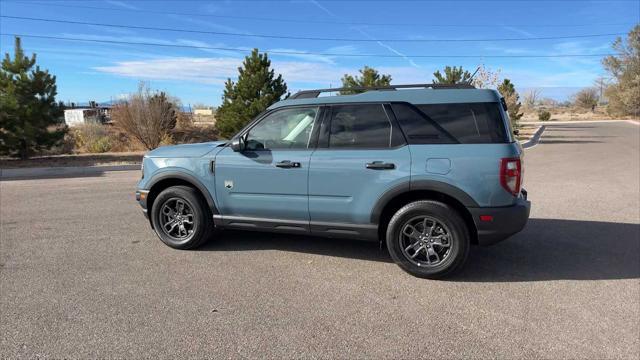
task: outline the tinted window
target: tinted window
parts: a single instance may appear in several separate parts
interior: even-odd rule
[[[406,136],[410,144],[452,143],[457,143],[457,141],[435,122],[410,105],[403,103],[395,103],[391,105],[394,114],[398,122]]]
[[[499,107],[500,103],[457,103],[453,104],[416,105],[428,118],[432,120],[461,143],[504,143],[508,141],[504,124]]]
[[[247,150],[278,149],[307,149],[318,108],[291,108],[277,111],[268,115],[248,132],[246,143]]]
[[[369,104],[365,105],[355,105],[333,106],[329,140],[329,148],[388,148],[391,144],[391,137],[392,133],[391,124],[388,119],[381,104]]]

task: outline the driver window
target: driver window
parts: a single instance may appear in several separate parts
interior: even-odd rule
[[[318,108],[291,108],[274,112],[263,119],[249,131],[246,140],[246,150],[296,149],[306,149],[308,146],[315,119],[318,112]]]

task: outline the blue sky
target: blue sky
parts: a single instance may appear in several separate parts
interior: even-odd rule
[[[199,103],[218,105],[221,99],[223,84],[227,77],[235,78],[246,51],[182,48],[175,45],[221,48],[246,49],[357,55],[368,54],[389,56],[340,56],[288,54],[270,54],[276,73],[282,73],[291,91],[308,88],[338,86],[343,73],[354,73],[366,64],[392,75],[394,83],[431,82],[433,71],[448,65],[460,65],[472,71],[481,64],[511,79],[520,91],[539,88],[543,96],[564,100],[579,88],[592,85],[595,78],[604,74],[599,57],[545,58],[514,57],[498,58],[488,56],[514,56],[611,53],[612,36],[525,41],[414,41],[449,39],[491,39],[569,36],[591,34],[627,33],[640,19],[640,1],[356,1],[301,0],[283,1],[202,1],[102,0],[68,1],[42,0],[0,0],[1,15],[109,24],[244,34],[237,36],[110,27],[1,18],[0,29],[3,34],[10,33],[125,42],[166,44],[162,47],[111,43],[95,43],[23,37],[23,48],[38,53],[38,63],[58,76],[58,100],[80,102],[113,100],[134,91],[141,80],[148,82],[152,88],[166,91],[180,98],[185,105]],[[264,34],[305,37],[344,38],[348,41],[321,41],[256,37]],[[13,37],[1,36],[0,51],[13,53]],[[472,58],[414,58],[410,55],[472,55]],[[362,42],[348,39],[386,40]]]

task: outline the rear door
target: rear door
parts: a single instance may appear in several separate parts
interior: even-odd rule
[[[312,232],[324,235],[349,235],[367,238],[376,236],[376,228],[370,221],[372,209],[382,194],[396,184],[404,181],[408,182],[410,175],[410,153],[402,134],[392,118],[388,116],[384,105],[379,103],[335,105],[329,107],[322,123],[318,147],[311,157],[309,177],[309,209]]]
[[[500,102],[489,103],[459,103],[414,105],[405,103],[392,103],[391,108],[411,147],[412,165],[412,187],[424,182],[431,182],[435,181],[451,185],[469,195],[481,206],[508,206],[513,202],[513,197],[501,187],[499,176],[500,159],[517,156],[514,152],[518,145],[511,142],[504,119],[501,113]]]
[[[310,155],[312,151],[311,136],[320,112],[320,107],[294,107],[274,111],[268,114],[242,135],[245,139],[246,149],[240,152],[233,151],[229,145],[218,153],[215,160],[215,180],[217,204],[225,225],[248,228],[253,227],[269,227],[273,229],[281,225],[291,230],[308,231],[309,214],[308,209],[308,176]]]

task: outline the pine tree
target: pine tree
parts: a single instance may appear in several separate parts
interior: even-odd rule
[[[520,113],[521,104],[519,100],[519,95],[516,90],[512,82],[508,79],[504,79],[504,81],[498,86],[498,90],[505,100],[505,102],[507,105],[508,112],[511,123],[513,129],[517,129],[519,120],[523,115],[523,113]]]
[[[260,54],[258,49],[254,49],[251,54],[245,58],[242,67],[238,68],[239,74],[237,82],[233,82],[230,78],[226,82],[221,105],[216,112],[216,126],[221,136],[227,138],[232,136],[260,113],[264,111],[272,104],[278,101],[284,95],[288,96],[287,87],[281,75],[275,76],[274,70],[270,68],[272,64],[266,53]]]
[[[468,83],[472,76],[472,74],[465,70],[463,70],[462,66],[458,67],[454,67],[446,66],[444,70],[444,75],[438,70],[432,74],[436,77],[433,81],[434,84],[455,84]]]
[[[55,98],[57,91],[55,76],[50,75],[47,69],[43,71],[36,65],[36,53],[29,58],[25,55],[21,46],[20,38],[16,37],[13,61],[6,52],[0,71],[0,153],[7,155],[16,156],[24,159],[38,151],[50,148],[58,143],[63,139],[65,131],[58,127],[62,110]]]
[[[348,88],[359,87],[370,87],[389,86],[392,79],[391,75],[381,75],[376,69],[366,66],[363,69],[359,70],[360,75],[353,76],[346,73],[342,78],[342,87]],[[340,94],[343,95],[358,93],[363,91],[349,91],[341,91]]]

